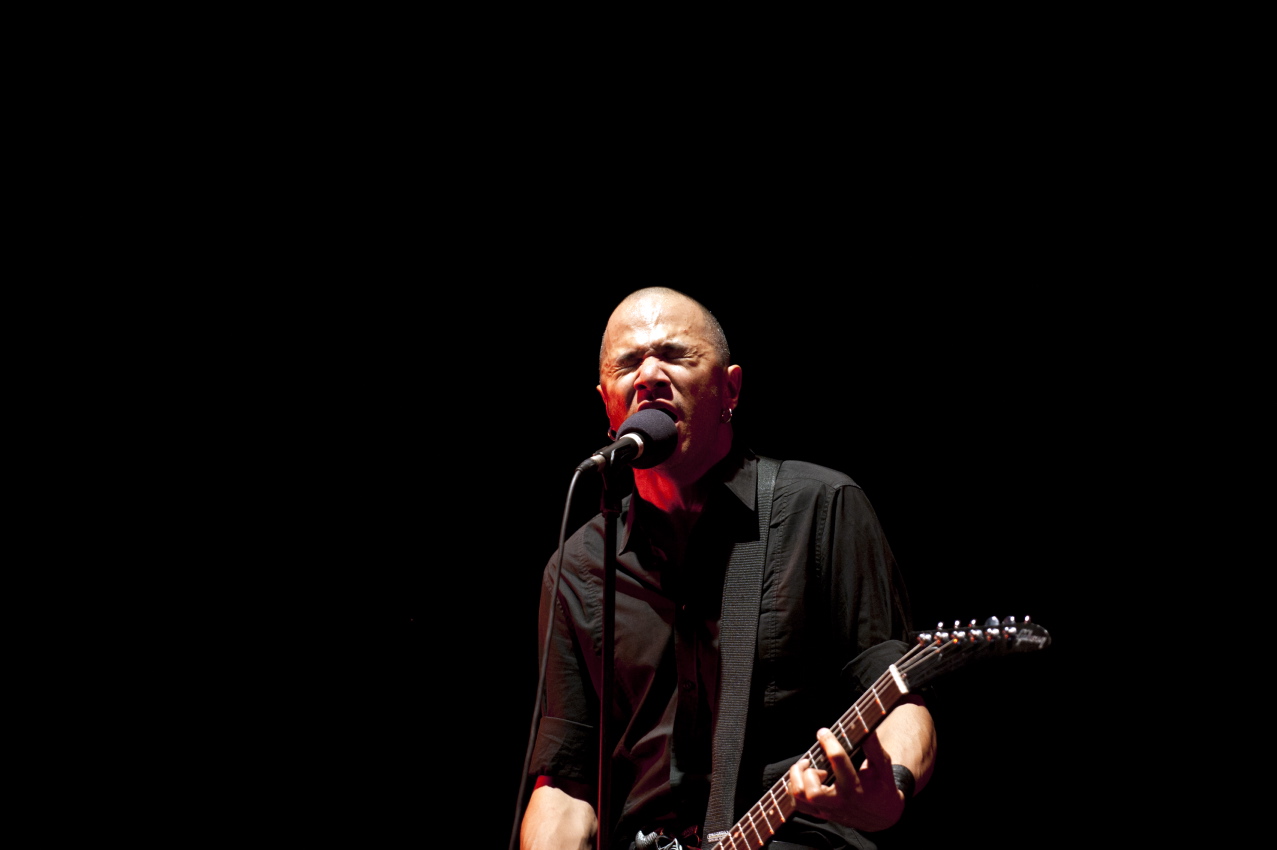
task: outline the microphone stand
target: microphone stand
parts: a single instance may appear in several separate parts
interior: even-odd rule
[[[602,667],[599,731],[598,803],[598,839],[596,847],[610,848],[611,752],[610,711],[613,700],[615,659],[614,654],[615,597],[616,593],[616,523],[620,510],[620,499],[611,479],[610,468],[603,470],[600,508],[604,521],[603,566],[604,590],[602,616]]]

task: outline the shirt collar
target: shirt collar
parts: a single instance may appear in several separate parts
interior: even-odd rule
[[[737,439],[726,457],[706,473],[705,480],[716,481],[728,490],[739,502],[743,508],[753,514],[756,509],[757,469],[757,455]],[[629,550],[637,521],[637,495],[633,491],[622,499],[622,513],[625,519],[618,531],[618,555]]]

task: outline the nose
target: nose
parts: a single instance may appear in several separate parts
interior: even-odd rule
[[[635,383],[636,389],[654,393],[658,388],[670,385],[668,376],[664,371],[664,363],[659,357],[648,355],[642,362],[636,374]]]

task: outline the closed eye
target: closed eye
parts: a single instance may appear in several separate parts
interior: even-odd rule
[[[613,374],[620,375],[638,368],[647,357],[654,356],[665,362],[681,361],[696,358],[696,352],[683,343],[672,341],[668,341],[642,351],[636,350],[622,354],[613,359],[611,367]]]

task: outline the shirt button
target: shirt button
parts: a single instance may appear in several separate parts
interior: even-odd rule
[[[689,692],[694,690],[695,686],[693,682],[689,681],[683,681],[680,686],[684,692]]]

